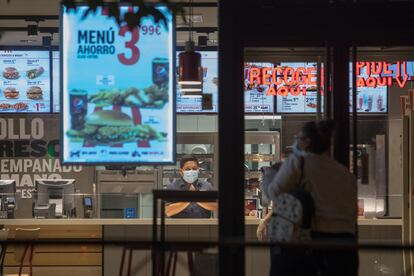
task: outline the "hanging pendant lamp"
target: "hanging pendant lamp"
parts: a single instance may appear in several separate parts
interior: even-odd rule
[[[201,54],[195,51],[195,44],[193,40],[192,34],[193,22],[193,9],[190,0],[190,28],[189,39],[185,45],[185,51],[179,54],[178,80],[181,96],[186,97],[202,97],[203,76],[201,62]]]

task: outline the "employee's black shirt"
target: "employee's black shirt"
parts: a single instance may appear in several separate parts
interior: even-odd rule
[[[195,202],[191,202],[189,206],[187,206],[184,210],[177,214],[171,217],[174,218],[211,218],[211,212],[203,208]],[[174,190],[187,191],[190,189],[190,185],[181,178],[176,180],[172,184],[168,185],[168,190]],[[195,188],[196,191],[208,191],[212,190],[212,185],[207,181],[202,181],[198,180],[192,184]]]

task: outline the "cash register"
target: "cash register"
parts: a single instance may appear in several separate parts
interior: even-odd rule
[[[16,181],[14,180],[0,180],[0,218],[14,218],[14,212],[16,208],[16,200],[15,196],[16,192]]]
[[[33,208],[33,218],[52,218],[71,217],[76,216],[76,212],[74,196],[75,192],[75,179],[38,179],[34,181],[36,186],[35,201]]]

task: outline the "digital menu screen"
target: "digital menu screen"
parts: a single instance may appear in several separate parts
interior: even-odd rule
[[[381,78],[381,72],[376,72],[371,70],[375,64],[375,62],[357,62],[357,69],[356,73],[357,89],[356,93],[357,113],[387,113],[387,94],[388,82],[387,78]],[[349,92],[350,102],[349,109],[351,113],[352,111],[352,63],[350,63],[350,94]],[[382,79],[385,81],[384,85],[377,83],[378,81],[382,82]],[[390,84],[392,84],[392,78]],[[375,83],[370,84],[375,81]]]
[[[53,78],[52,82],[53,100],[53,112],[60,112],[60,64],[59,59],[60,61],[60,55],[59,51],[52,51],[52,72]]]
[[[198,51],[201,55],[201,64],[203,68],[203,94],[212,94],[212,110],[202,110],[202,98],[182,97],[179,89],[177,85],[176,110],[179,113],[214,113],[218,112],[218,56],[217,51]],[[180,52],[177,52],[177,59]]]
[[[83,15],[86,7],[81,6],[77,12],[62,9],[63,30],[62,37],[62,84],[63,144],[62,153],[64,163],[81,164],[169,164],[174,163],[174,102],[175,98],[174,77],[174,67],[175,61],[172,16],[167,8],[158,5],[157,9],[167,17],[167,27],[160,22],[156,23],[152,17],[143,17],[139,29],[130,30],[127,26],[119,27],[115,20],[106,16],[101,7],[84,19]],[[121,16],[127,12],[129,8],[125,7],[121,9]]]
[[[277,94],[277,113],[317,113],[317,99],[318,95],[317,87],[317,83],[319,79],[317,76],[318,71],[317,67],[317,63],[290,62],[288,63],[281,63],[276,65],[281,69],[276,71],[278,79],[275,81],[278,83],[276,92]],[[321,93],[321,103],[323,103],[323,93]]]
[[[0,53],[0,112],[17,113],[15,112],[26,113],[36,113],[50,112],[50,71],[49,51],[44,51],[2,50]]]
[[[260,71],[264,68],[273,68],[274,65],[270,63],[263,63],[249,62],[244,64],[244,95],[245,109],[245,113],[274,113],[274,95],[267,95],[267,92],[271,85],[265,85],[261,83],[259,79],[252,79],[250,82],[251,69]]]

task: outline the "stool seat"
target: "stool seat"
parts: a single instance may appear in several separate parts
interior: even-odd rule
[[[194,261],[193,254],[197,251],[185,250],[170,250],[167,263],[167,268],[164,275],[162,273],[162,269],[158,270],[156,274],[158,276],[176,276],[176,267],[178,255],[178,252],[186,252],[187,254],[188,265],[189,271],[191,276],[195,275]],[[127,268],[127,276],[131,276],[131,269],[132,263],[133,251],[140,250],[149,250],[148,246],[144,246],[140,247],[139,246],[129,247],[125,246],[122,250],[121,263],[120,265],[119,276],[123,276],[125,258],[128,250],[129,252]]]
[[[25,247],[17,245],[15,247],[15,251],[14,256],[15,260],[20,262],[19,269],[19,276],[23,276],[22,275],[23,266],[27,251],[29,251],[29,276],[33,276],[32,269],[32,264],[34,248],[34,244],[33,243],[29,243],[25,245],[23,246]],[[16,228],[16,231],[15,240],[21,240],[34,241],[38,240],[40,231],[40,228]]]

